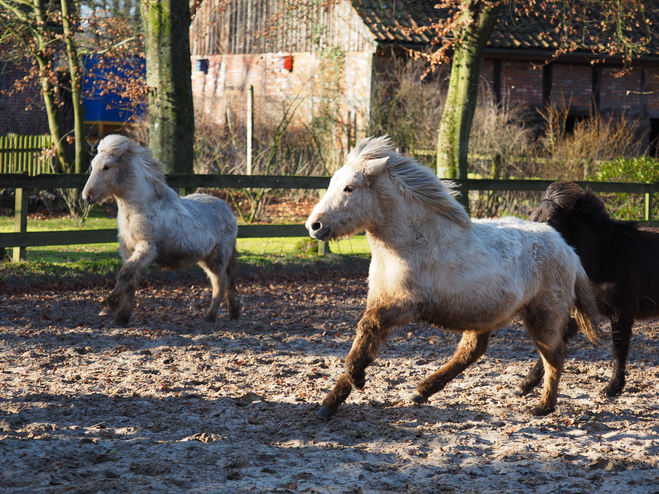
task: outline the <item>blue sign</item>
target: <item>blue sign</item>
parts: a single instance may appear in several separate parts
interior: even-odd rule
[[[83,105],[85,112],[85,120],[89,122],[114,122],[121,123],[126,122],[144,113],[144,104],[132,108],[130,101],[115,92],[110,91],[103,95],[102,86],[106,86],[106,82],[114,78],[134,77],[136,68],[143,75],[147,74],[144,59],[130,63],[117,60],[105,61],[101,65],[101,57],[94,55],[87,58],[85,62],[85,72],[86,76],[83,82]],[[95,80],[103,84],[94,84]]]

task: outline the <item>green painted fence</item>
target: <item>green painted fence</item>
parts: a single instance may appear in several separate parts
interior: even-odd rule
[[[82,188],[89,176],[85,174],[56,174],[31,176],[24,174],[0,174],[0,188],[16,189],[16,202],[15,231],[11,233],[0,233],[0,248],[14,247],[14,260],[22,259],[25,247],[36,246],[87,244],[96,243],[107,243],[116,241],[117,229],[46,232],[27,232],[27,192],[31,189],[74,188]],[[169,186],[175,189],[194,188],[200,187],[212,188],[327,189],[331,177],[275,176],[205,175],[167,175],[167,181]],[[659,192],[659,184],[645,183],[576,182],[583,187],[587,187],[595,192],[641,194],[644,198],[644,220],[638,223],[645,226],[659,226],[659,221],[653,221],[652,195]],[[463,194],[470,190],[491,191],[543,191],[554,181],[550,180],[510,180],[470,179],[460,181],[459,188]],[[239,225],[239,238],[254,237],[258,238],[307,236],[307,232],[303,225]]]
[[[45,174],[51,173],[51,158],[43,156],[43,150],[51,147],[50,135],[29,135],[7,134],[5,135],[0,135],[0,174],[5,174],[26,173],[30,175]]]

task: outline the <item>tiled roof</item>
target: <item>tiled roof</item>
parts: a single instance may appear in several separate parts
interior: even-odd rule
[[[418,27],[428,26],[434,21],[439,20],[443,11],[433,8],[436,2],[431,0],[352,0],[352,4],[374,36],[376,42],[385,44],[430,45],[431,33],[412,34],[411,30]],[[556,31],[556,25],[537,11],[533,17],[513,18],[505,6],[502,14],[495,27],[488,46],[493,49],[528,50],[546,50],[552,53],[560,44],[560,38]],[[647,55],[659,56],[659,37],[655,35],[647,46],[649,51]],[[581,51],[601,51],[602,46],[596,47],[576,38],[576,41],[582,45]],[[659,30],[659,0],[648,16],[655,19],[655,25]]]

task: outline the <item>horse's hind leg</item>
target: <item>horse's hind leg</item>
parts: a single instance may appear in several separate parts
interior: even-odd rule
[[[452,380],[484,354],[488,346],[491,333],[491,331],[482,332],[470,331],[464,331],[461,339],[451,359],[438,370],[418,385],[415,392],[410,396],[410,400],[420,403],[426,402],[430,396],[441,390]]]
[[[226,270],[227,284],[225,295],[230,319],[237,319],[239,318],[242,307],[241,299],[237,292],[235,282],[236,274],[238,266],[237,258],[238,254],[234,245],[231,258],[228,263]]]
[[[384,306],[368,309],[358,324],[356,337],[345,361],[346,370],[333,389],[324,400],[318,414],[322,418],[328,419],[337,411],[339,406],[346,400],[352,389],[362,389],[365,384],[365,369],[376,358],[381,344],[385,341],[393,327],[409,323],[414,317],[413,305],[404,303],[400,304],[393,303]]]
[[[612,341],[613,367],[613,372],[611,380],[608,384],[602,391],[606,396],[614,396],[620,393],[625,385],[625,373],[626,361],[628,356],[634,319],[632,314],[624,313],[619,314],[613,314],[611,317]]]
[[[544,367],[542,357],[538,358],[538,359],[525,378],[518,386],[513,393],[518,396],[523,396],[527,394],[541,382],[544,372]],[[578,326],[574,318],[570,318],[563,332],[563,340],[565,344],[576,335],[578,331]]]
[[[552,413],[555,409],[558,391],[558,386],[563,369],[565,357],[565,345],[560,328],[565,327],[560,322],[560,315],[551,310],[541,309],[528,309],[524,319],[525,324],[528,331],[534,340],[542,357],[544,369],[544,383],[543,390],[539,404],[532,411],[533,415],[542,416]]]
[[[226,289],[227,282],[223,272],[224,266],[218,264],[214,259],[201,261],[198,264],[203,268],[211,282],[212,288],[212,298],[210,306],[203,318],[204,321],[209,322],[213,322],[216,320],[218,311],[221,301],[221,295]]]

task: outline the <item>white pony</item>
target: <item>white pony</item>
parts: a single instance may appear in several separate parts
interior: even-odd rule
[[[546,225],[511,218],[473,221],[451,194],[451,189],[429,169],[394,151],[388,137],[364,139],[349,155],[346,164],[334,174],[327,192],[314,209],[305,225],[311,236],[323,241],[346,237],[365,230],[372,251],[367,308],[357,327],[356,338],[345,362],[346,371],[323,402],[319,416],[330,418],[350,394],[351,388],[360,389],[365,386],[365,369],[376,357],[379,348],[393,328],[415,321],[423,321],[462,333],[462,338],[451,360],[420,384],[410,399],[422,404],[486,352],[492,330],[507,326],[516,315],[522,318],[542,357],[546,369],[543,393],[533,413],[541,416],[555,410],[558,385],[565,357],[562,331],[574,306],[579,327],[590,341],[597,342],[602,337],[597,322],[598,312],[587,277],[576,254],[555,230]]]
[[[142,270],[153,262],[167,269],[181,269],[199,263],[210,279],[213,291],[211,304],[204,317],[205,322],[215,321],[220,303],[220,295],[225,294],[230,317],[234,319],[240,316],[241,304],[235,288],[237,222],[229,206],[223,200],[204,194],[194,194],[181,199],[166,183],[161,164],[153,158],[150,150],[143,148],[128,138],[120,135],[109,135],[99,143],[97,155],[92,162],[92,171],[82,193],[83,199],[89,204],[98,203],[113,195],[118,205],[118,238],[124,263],[118,275],[116,286],[109,296],[101,315],[115,314],[115,324],[122,326],[128,325],[137,287]]]

